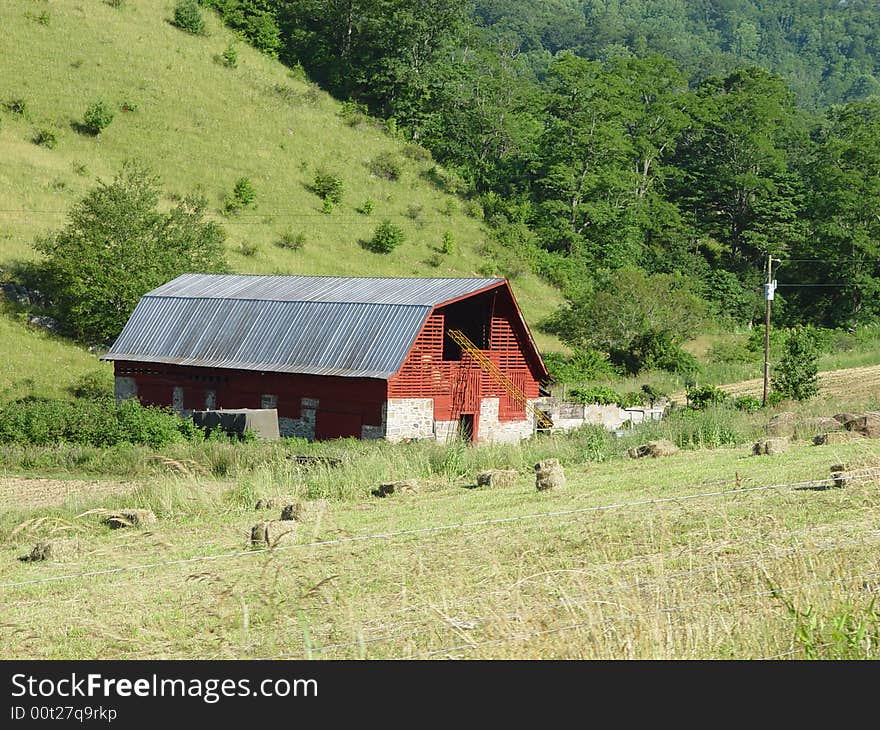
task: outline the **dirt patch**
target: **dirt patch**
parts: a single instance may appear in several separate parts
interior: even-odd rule
[[[0,477],[0,509],[25,508],[62,505],[71,498],[77,500],[131,492],[137,488],[136,484],[121,482],[34,478]]]

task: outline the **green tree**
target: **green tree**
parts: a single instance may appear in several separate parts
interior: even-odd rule
[[[799,400],[807,400],[818,395],[818,350],[815,338],[809,330],[801,327],[797,327],[791,330],[786,340],[785,351],[775,370],[772,382],[774,390],[783,397]]]
[[[191,34],[198,35],[204,34],[205,30],[204,20],[202,16],[197,0],[178,0],[177,4],[175,5],[172,24],[181,29]]]
[[[202,197],[188,196],[166,214],[158,210],[160,192],[157,179],[136,163],[127,163],[111,183],[100,183],[75,205],[64,228],[37,240],[34,247],[45,256],[41,277],[59,318],[73,335],[86,341],[106,342],[117,336],[143,293],[185,272],[221,272],[226,270],[222,249],[225,234],[219,225],[204,218],[206,202]]]

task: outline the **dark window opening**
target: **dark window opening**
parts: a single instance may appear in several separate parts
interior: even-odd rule
[[[443,360],[450,361],[461,360],[461,347],[448,335],[448,330],[453,329],[461,331],[479,349],[484,350],[488,349],[489,345],[492,299],[486,296],[478,296],[444,307],[445,327],[443,343]]]

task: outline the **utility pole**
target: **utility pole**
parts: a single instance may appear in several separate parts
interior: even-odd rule
[[[769,386],[770,360],[770,330],[771,302],[774,298],[775,291],[777,284],[772,275],[772,266],[774,259],[768,253],[767,268],[767,282],[764,289],[764,295],[766,307],[765,312],[764,360],[763,396],[762,404],[765,408],[768,404]]]

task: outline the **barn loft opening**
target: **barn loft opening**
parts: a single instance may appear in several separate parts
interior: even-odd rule
[[[445,317],[443,348],[443,361],[461,361],[462,354],[461,347],[449,337],[448,330],[453,329],[461,330],[480,350],[487,350],[489,346],[491,319],[495,294],[491,292],[486,294],[469,298],[449,305],[442,310]]]

